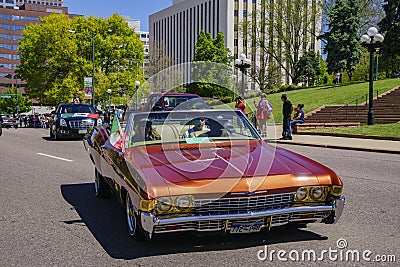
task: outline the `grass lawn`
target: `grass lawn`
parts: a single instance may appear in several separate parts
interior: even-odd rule
[[[398,123],[386,124],[378,124],[371,126],[366,125],[362,125],[358,128],[343,128],[323,129],[305,131],[308,132],[331,133],[340,134],[352,134],[368,136],[377,136],[396,137],[400,137],[400,122],[396,122]]]
[[[321,106],[332,104],[342,105],[354,100],[359,97],[368,94],[369,89],[369,85],[368,81],[363,83],[353,84],[323,87],[307,88],[285,92],[293,105],[304,104],[304,112],[307,113]],[[275,93],[267,96],[267,99],[273,104],[273,117],[276,122],[282,122],[282,103],[280,99],[282,93]],[[381,94],[395,87],[400,85],[400,79],[389,79],[374,81],[374,90],[378,90],[378,93]],[[261,98],[257,97],[257,98],[246,99],[247,105],[248,113],[255,109],[253,103],[254,99],[258,102]],[[234,102],[227,105],[234,109]],[[212,108],[222,108],[222,106],[215,106]],[[366,100],[359,100],[359,103],[364,101]],[[373,93],[376,97],[376,92]]]

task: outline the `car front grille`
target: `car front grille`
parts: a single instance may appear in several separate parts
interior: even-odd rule
[[[289,208],[292,203],[294,199],[294,193],[283,193],[285,194],[280,194],[257,196],[250,197],[230,198],[224,198],[212,200],[195,200],[194,203],[192,213],[196,215],[204,215],[227,214],[233,214],[255,212],[278,209]]]
[[[77,120],[75,121],[69,121],[70,127],[73,129],[88,129],[95,126],[93,125],[95,124],[94,120],[85,120],[79,121],[81,120]]]

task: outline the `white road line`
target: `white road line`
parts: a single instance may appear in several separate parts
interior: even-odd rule
[[[63,158],[50,155],[41,153],[36,153],[39,155],[48,157],[61,160],[69,162],[71,162],[74,160],[71,160]]]

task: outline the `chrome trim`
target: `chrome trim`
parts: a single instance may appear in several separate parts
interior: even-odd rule
[[[239,219],[252,218],[282,214],[301,212],[329,211],[332,211],[333,206],[307,206],[303,207],[297,207],[282,209],[271,210],[259,212],[255,212],[229,215],[229,214],[198,216],[185,217],[169,218],[164,219],[162,218],[155,218],[155,225],[173,224],[185,222],[195,221],[212,220],[224,220]]]
[[[341,198],[336,199],[334,203],[333,208],[335,214],[334,215],[334,224],[337,223],[342,214],[344,208],[345,202],[345,197],[343,196],[339,197]]]
[[[272,216],[271,226],[277,226],[286,224],[295,221],[308,221],[323,222],[326,217],[328,217],[335,208],[333,204],[332,206],[313,206],[295,207],[257,212],[242,213],[236,214],[220,214],[201,216],[186,214],[188,215],[183,214],[179,217],[174,217],[174,215],[165,215],[156,217],[155,215],[145,212],[140,212],[142,227],[143,229],[150,234],[156,233],[177,232],[188,231],[192,230],[201,232],[210,231],[218,231],[223,229],[223,222],[228,220],[228,230],[232,223],[247,221],[253,223],[264,219],[269,216]],[[312,214],[315,216],[311,218],[299,218],[303,215],[307,215]],[[166,229],[169,225],[172,229]],[[177,229],[173,229],[176,225]]]
[[[291,192],[289,193],[277,194],[256,196],[256,195],[244,197],[227,198],[213,199],[198,199],[194,201],[193,206],[192,213],[197,216],[201,216],[223,214],[239,214],[246,213],[259,212],[267,210],[273,210],[289,208],[293,203],[295,192]]]
[[[74,129],[88,129],[95,126],[95,121],[91,119],[86,119],[84,120],[70,120],[69,123],[71,128]]]

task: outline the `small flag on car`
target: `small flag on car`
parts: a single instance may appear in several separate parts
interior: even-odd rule
[[[117,114],[114,114],[114,116],[111,128],[109,139],[110,144],[117,150],[120,151],[122,151],[122,143],[125,135],[123,131],[119,122]]]

